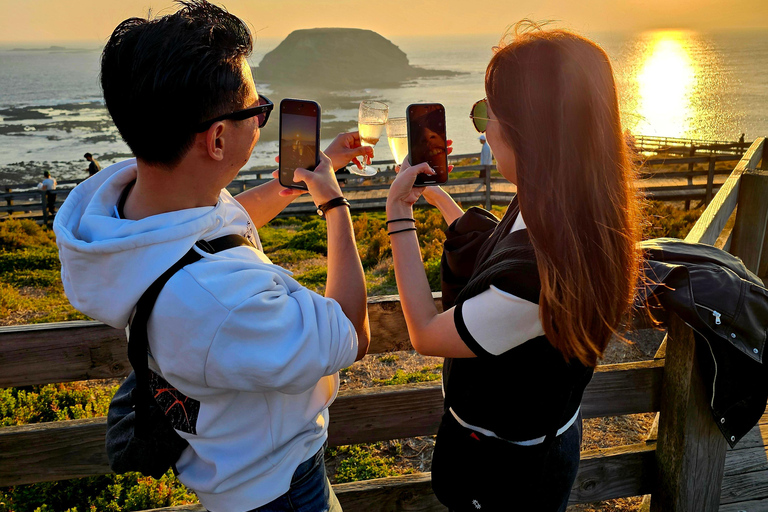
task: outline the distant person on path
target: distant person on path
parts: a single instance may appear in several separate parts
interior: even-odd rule
[[[55,205],[57,194],[53,192],[57,186],[57,181],[51,177],[50,172],[46,170],[44,173],[44,179],[38,186],[39,190],[45,191],[46,201],[46,207],[50,215],[55,215],[56,210]]]
[[[84,156],[85,159],[90,162],[88,167],[89,177],[94,175],[102,169],[98,161],[94,159],[92,153],[85,153]]]
[[[740,134],[739,143],[742,144],[745,142],[745,133]]]
[[[100,76],[106,106],[115,124],[136,158],[114,164],[74,188],[53,223],[61,257],[64,289],[75,308],[115,328],[126,328],[139,298],[156,279],[191,250],[203,258],[175,272],[157,297],[147,325],[151,390],[172,389],[175,402],[164,412],[178,434],[190,443],[175,464],[179,480],[196,493],[205,509],[215,512],[341,510],[325,473],[324,457],[330,406],[339,391],[339,371],[365,355],[370,340],[364,273],[356,246],[350,211],[332,171],[363,155],[372,156],[372,148],[361,148],[356,134],[342,134],[331,143],[313,172],[296,168],[295,179],[303,181],[327,224],[327,281],[325,297],[306,288],[269,260],[263,250],[256,230],[270,221],[304,191],[284,189],[276,179],[232,197],[226,188],[248,161],[273,108],[272,102],[257,92],[247,59],[254,46],[249,28],[241,19],[203,0],[185,0],[177,12],[153,19],[129,18],[118,25],[103,50]],[[205,249],[224,238],[240,245],[214,254]]]
[[[633,167],[622,131],[617,93],[609,58],[596,43],[568,31],[518,24],[514,34],[497,48],[485,74],[486,98],[474,104],[471,116],[476,129],[486,135],[500,173],[519,190],[501,220],[476,207],[464,212],[440,186],[413,188],[417,174],[434,172],[424,163],[410,167],[406,159],[390,188],[386,210],[398,290],[412,345],[420,354],[446,357],[443,367],[444,412],[437,435],[431,470],[432,485],[438,499],[452,511],[564,511],[578,471],[581,439],[581,402],[584,391],[612,335],[619,330],[632,303],[640,268],[638,202],[632,187]],[[413,221],[413,205],[421,195],[441,212],[448,226],[441,267],[443,312],[437,310],[424,269]]]
[[[482,146],[480,154],[480,164],[484,166],[488,166],[492,165],[493,161],[493,157],[490,146],[486,141],[485,135],[484,134],[479,137],[479,140]]]
[[[490,146],[487,144],[485,135],[481,134],[479,138],[478,138],[482,146],[480,154],[480,165],[485,166],[492,166],[493,158]],[[480,174],[480,178],[483,179],[486,177],[486,169],[483,169]]]

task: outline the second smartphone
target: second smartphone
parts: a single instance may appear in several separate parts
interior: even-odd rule
[[[304,182],[293,182],[295,168],[303,168],[313,171],[319,161],[320,125],[321,106],[314,101],[293,99],[283,99],[280,103],[279,130],[279,182],[283,187],[308,190]]]
[[[436,173],[435,175],[419,174],[416,179],[415,185],[419,186],[443,184],[447,182],[448,174],[445,110],[443,105],[436,103],[410,104],[406,112],[410,161],[411,165],[427,162]]]

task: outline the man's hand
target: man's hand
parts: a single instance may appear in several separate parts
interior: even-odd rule
[[[291,188],[281,187],[281,188],[277,195],[285,197],[292,196],[298,196],[302,195],[308,191],[304,190]],[[279,170],[274,170],[271,174],[274,179],[279,181]],[[274,159],[279,162],[279,156]]]
[[[368,158],[369,161],[373,156],[373,148],[368,146],[361,146],[359,134],[356,130],[355,132],[342,133],[337,136],[326,149],[325,153],[330,159],[334,170],[340,169],[352,162],[360,169],[364,166],[355,157],[362,156],[361,160]]]

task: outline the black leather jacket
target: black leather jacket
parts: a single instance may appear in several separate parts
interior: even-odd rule
[[[724,251],[708,245],[687,243],[677,239],[659,238],[646,241],[639,244],[645,252],[645,283],[638,297],[638,304],[654,303],[654,298],[667,310],[675,312],[694,330],[700,355],[699,360],[709,396],[711,409],[717,424],[727,441],[732,447],[758,422],[765,410],[768,399],[768,369],[763,362],[768,331],[768,291],[761,280],[747,269],[740,259]]]

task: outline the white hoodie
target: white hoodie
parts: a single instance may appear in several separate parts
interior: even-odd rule
[[[213,254],[201,252],[203,259],[182,269],[171,278],[160,293],[149,322],[150,367],[186,396],[199,403],[199,413],[183,407],[188,423],[173,425],[190,444],[177,463],[180,481],[196,492],[203,506],[214,512],[242,512],[268,503],[288,490],[294,469],[320,449],[327,437],[328,408],[338,392],[338,370],[355,362],[358,341],[353,326],[336,302],[310,291],[291,278],[289,272],[274,265],[265,256],[246,210],[223,189],[216,206],[195,208],[152,216],[138,221],[119,219],[115,208],[122,190],[137,176],[135,159],[112,165],[80,184],[68,197],[53,222],[62,266],[62,280],[69,300],[79,311],[116,328],[126,327],[137,301],[150,284],[200,240],[210,240],[233,233],[250,237],[260,249],[243,246]]]

